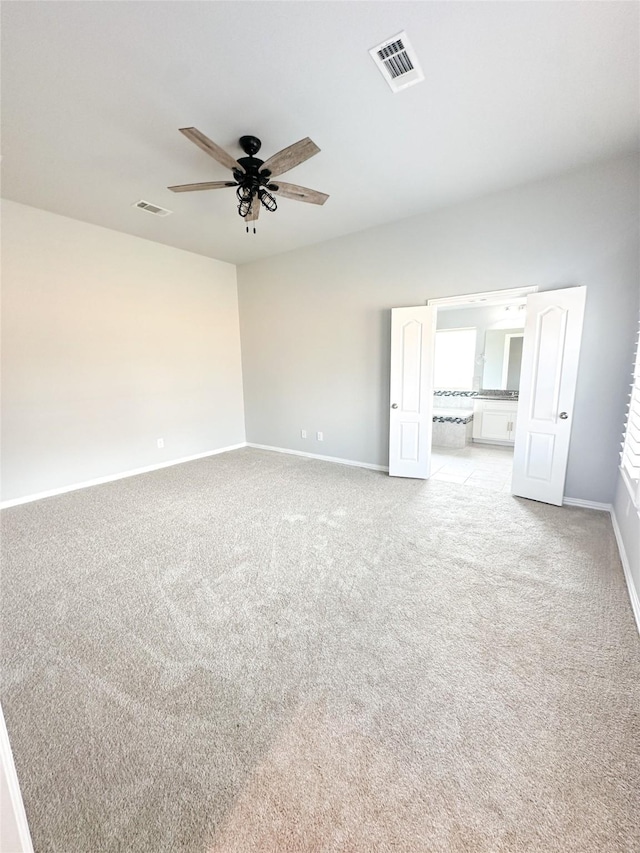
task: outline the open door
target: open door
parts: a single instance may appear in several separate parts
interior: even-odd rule
[[[586,286],[535,293],[527,297],[527,302],[513,468],[512,493],[518,496],[556,505],[562,505],[570,438],[586,293]]]
[[[436,308],[424,306],[392,309],[391,338],[390,423],[389,475],[393,476],[426,479],[430,476],[433,399],[433,367],[435,343]]]

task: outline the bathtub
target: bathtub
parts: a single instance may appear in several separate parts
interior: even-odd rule
[[[451,448],[462,448],[471,442],[473,427],[473,408],[457,408],[433,407],[433,430],[432,445]]]

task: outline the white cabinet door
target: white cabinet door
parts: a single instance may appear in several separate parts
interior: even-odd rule
[[[419,305],[418,307],[392,309],[391,342],[389,475],[394,476],[427,479],[430,474],[433,407],[433,368],[435,341],[436,308]]]
[[[481,437],[484,439],[500,441],[507,441],[510,437],[510,426],[512,414],[509,410],[488,407],[484,409],[482,416],[482,422]]]
[[[519,415],[515,441],[512,491],[515,495],[557,505],[562,505],[570,438],[586,292],[583,286],[534,294],[528,297],[519,398]]]
[[[517,418],[517,402],[511,400],[481,401],[474,403],[473,439],[477,440],[508,443],[513,442],[515,433],[515,426]]]

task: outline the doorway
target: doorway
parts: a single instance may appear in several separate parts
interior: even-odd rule
[[[518,410],[522,349],[526,312],[526,294],[519,292],[470,296],[467,302],[456,300],[454,304],[436,305],[436,324],[434,358],[434,402],[431,447],[431,479],[461,484],[466,488],[511,493],[512,468]]]
[[[484,338],[484,353],[467,372],[465,383],[471,382],[471,391],[441,388],[462,409],[473,397],[473,416],[458,414],[453,421],[471,431],[471,439],[479,443],[514,447],[511,494],[556,505],[562,505],[568,459],[586,292],[585,286],[538,292],[536,287],[432,300],[425,306],[393,309],[391,313],[391,362],[389,444],[389,475],[428,480],[432,471],[432,443],[435,425],[443,415],[434,415],[434,403],[440,402],[434,388],[434,382],[444,386],[460,382],[460,368],[449,356],[443,362],[446,379],[435,372],[435,359],[438,309],[448,307],[478,307],[477,303],[501,303],[505,309],[515,299],[526,296],[526,312],[523,334],[519,389],[488,389],[484,372],[487,344]],[[473,326],[462,326],[459,314],[454,329],[444,329],[440,347],[445,354],[460,346],[472,352],[478,342],[477,329],[472,343]],[[511,359],[512,339],[520,336],[518,332],[499,329],[502,339],[501,376],[516,377],[517,370]],[[451,332],[459,335],[452,345]]]

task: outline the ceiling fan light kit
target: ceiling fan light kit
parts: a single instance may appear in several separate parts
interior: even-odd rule
[[[222,165],[231,170],[234,180],[207,182],[167,187],[174,192],[185,192],[236,187],[237,211],[245,222],[247,234],[250,229],[249,222],[255,235],[255,226],[261,207],[272,213],[278,209],[276,195],[294,200],[323,205],[329,196],[318,191],[279,181],[274,183],[271,179],[288,171],[318,153],[320,149],[307,137],[280,151],[265,161],[255,157],[261,147],[261,140],[254,135],[241,136],[238,143],[247,156],[235,160],[231,155],[195,128],[180,128],[181,133]]]

